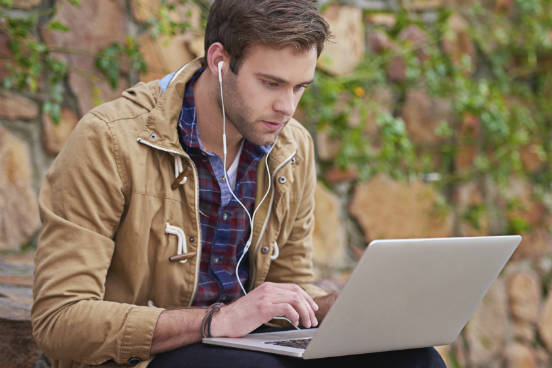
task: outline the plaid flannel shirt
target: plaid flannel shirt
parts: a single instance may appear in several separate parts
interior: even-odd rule
[[[240,205],[232,196],[225,181],[222,159],[217,155],[205,150],[199,137],[193,89],[196,81],[204,69],[200,69],[187,84],[178,124],[178,132],[181,145],[195,163],[199,178],[200,218],[202,237],[202,247],[197,292],[193,301],[193,306],[203,306],[218,302],[230,303],[240,297],[242,292],[237,280],[235,269],[251,230],[248,216]],[[269,152],[270,146],[257,146],[245,140],[238,165],[236,184],[233,191],[251,213],[253,212],[256,198],[256,174],[258,161]],[[238,272],[242,284],[246,287],[249,277],[249,257],[245,255]]]

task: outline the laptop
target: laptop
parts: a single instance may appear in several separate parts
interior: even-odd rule
[[[277,332],[253,333],[241,338],[204,338],[203,343],[286,355],[306,359],[310,359],[452,344],[521,241],[521,235],[507,236],[380,240],[374,240],[369,244],[339,296],[318,328]]]

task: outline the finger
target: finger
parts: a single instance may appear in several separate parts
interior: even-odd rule
[[[309,308],[308,308],[310,320],[310,326],[308,327],[314,327],[318,326],[318,320],[317,320],[315,311],[311,306],[309,303]]]
[[[293,290],[287,290],[281,289],[276,293],[269,296],[270,303],[278,304],[285,303],[290,305],[299,315],[303,326],[309,328],[313,326],[317,325],[317,322],[314,310],[313,310],[308,302],[301,293],[299,293]]]
[[[300,318],[300,316],[297,312],[290,304],[286,303],[279,303],[281,304],[277,304],[273,305],[273,309],[274,317],[282,316],[287,318],[294,326],[298,326]]]
[[[315,313],[316,310],[318,310],[318,306],[311,296],[301,288],[295,284],[287,283],[274,283],[266,282],[257,289],[258,292],[266,302],[273,303],[290,303],[297,311],[300,315],[303,326],[309,328],[313,326],[317,326],[318,322]]]
[[[295,294],[292,298],[292,305],[300,315],[300,320],[303,326],[307,328],[311,327],[313,323],[312,316],[314,312],[310,306],[310,305],[301,294]]]
[[[283,289],[291,292],[301,296],[303,301],[307,304],[308,308],[307,309],[309,315],[308,318],[302,318],[303,324],[304,326],[309,328],[313,326],[317,326],[318,322],[315,311],[319,309],[318,305],[310,295],[304,290],[295,284],[283,284]]]
[[[303,289],[297,285],[296,284],[288,283],[283,283],[279,284],[275,284],[281,287],[283,289],[297,292],[301,294],[308,302],[313,310],[318,311],[319,307],[312,297]]]

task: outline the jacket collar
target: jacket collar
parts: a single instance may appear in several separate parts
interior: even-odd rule
[[[185,156],[187,156],[180,144],[178,137],[177,124],[182,105],[183,96],[187,82],[201,66],[200,58],[195,60],[185,65],[175,73],[172,80],[163,94],[160,85],[157,91],[158,95],[154,107],[150,112],[146,123],[138,138],[147,144]]]
[[[172,77],[167,86],[165,78],[164,92],[163,93],[160,83],[156,89],[157,97],[153,107],[150,111],[148,118],[143,130],[138,136],[138,140],[148,145],[173,153],[186,157],[187,155],[180,144],[177,130],[177,126],[185,90],[187,83],[201,66],[201,59],[197,58],[179,69]],[[294,154],[297,150],[295,141],[290,133],[291,127],[286,126],[281,131],[269,157],[269,167],[274,168]],[[291,120],[288,125],[292,123]]]

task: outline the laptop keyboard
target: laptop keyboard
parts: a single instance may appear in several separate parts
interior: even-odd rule
[[[312,338],[303,338],[299,339],[293,339],[277,341],[266,341],[265,344],[271,344],[280,346],[293,347],[291,348],[305,349],[310,342]]]

